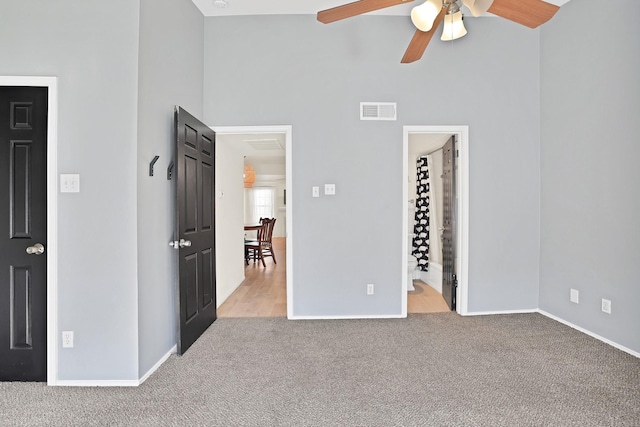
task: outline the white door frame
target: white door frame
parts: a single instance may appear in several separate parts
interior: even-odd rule
[[[47,279],[47,385],[56,385],[58,376],[57,351],[57,305],[58,295],[57,270],[58,266],[57,255],[58,242],[57,237],[57,137],[58,111],[58,100],[57,77],[33,76],[0,76],[0,86],[48,87],[47,149]]]
[[[292,125],[273,125],[271,126],[214,126],[210,127],[219,135],[232,134],[252,134],[281,133],[285,134],[285,187],[287,196],[286,211],[286,227],[285,231],[286,237],[286,282],[287,304],[287,319],[293,318],[294,295],[293,288],[293,246],[292,242],[293,218],[293,209],[292,166]]]
[[[407,317],[407,296],[408,282],[406,273],[408,258],[408,209],[408,146],[410,134],[444,134],[457,135],[459,143],[457,148],[459,152],[456,180],[458,202],[457,207],[457,222],[456,243],[457,249],[458,283],[456,298],[456,311],[462,315],[468,314],[468,282],[469,226],[469,133],[468,126],[403,126],[402,171],[403,194],[402,199],[402,288],[402,316]]]

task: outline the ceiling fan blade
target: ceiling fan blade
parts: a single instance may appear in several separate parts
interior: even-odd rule
[[[559,7],[541,0],[495,0],[487,11],[501,17],[526,26],[530,28],[536,28],[551,19],[559,9]]]
[[[446,13],[446,8],[443,8],[436,18],[431,29],[427,33],[417,29],[401,61],[401,63],[410,63],[419,60],[423,54],[444,17]]]
[[[355,2],[336,7],[318,12],[317,16],[317,20],[323,23],[329,23],[343,19],[374,11],[392,6],[398,5],[414,1],[415,0],[361,0]]]

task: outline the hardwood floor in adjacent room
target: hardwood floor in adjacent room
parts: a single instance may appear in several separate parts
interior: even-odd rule
[[[286,281],[286,239],[273,237],[272,242],[277,264],[270,258],[266,257],[266,267],[263,267],[261,262],[250,261],[245,267],[245,279],[241,284],[218,309],[218,317],[286,317],[287,312]]]
[[[266,268],[259,262],[250,261],[249,265],[245,266],[245,279],[242,283],[227,299],[218,309],[217,317],[286,317],[287,313],[286,280],[286,238],[273,238],[274,252],[278,264],[274,264],[272,258],[266,258]],[[434,313],[450,311],[441,295],[430,286],[420,281],[414,281],[414,286],[417,290],[408,293],[408,313]]]
[[[409,314],[414,313],[435,313],[451,311],[441,294],[430,286],[423,282],[418,280],[413,281],[415,291],[408,292],[407,311]]]

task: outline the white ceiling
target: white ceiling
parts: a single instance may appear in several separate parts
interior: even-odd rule
[[[299,0],[226,0],[229,5],[225,8],[219,8],[214,6],[214,0],[192,0],[193,2],[205,16],[261,15],[302,14],[315,14],[319,11],[342,5],[350,2],[354,0],[315,0],[311,1]],[[420,1],[408,1],[406,5],[400,5],[387,8],[371,13],[381,15],[403,15],[408,16],[412,8],[420,4]],[[544,0],[547,2],[561,6],[570,0]],[[469,12],[466,16],[471,16]]]

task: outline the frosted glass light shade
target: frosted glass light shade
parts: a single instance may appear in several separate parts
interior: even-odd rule
[[[443,32],[440,40],[449,41],[457,39],[462,37],[467,34],[466,28],[464,26],[462,18],[462,12],[459,11],[453,14],[445,15]]]
[[[474,17],[482,16],[491,6],[494,0],[462,0],[466,7],[467,6]]]
[[[428,0],[421,5],[414,7],[411,12],[411,19],[416,28],[424,32],[430,31],[436,18],[442,7],[442,0]]]

